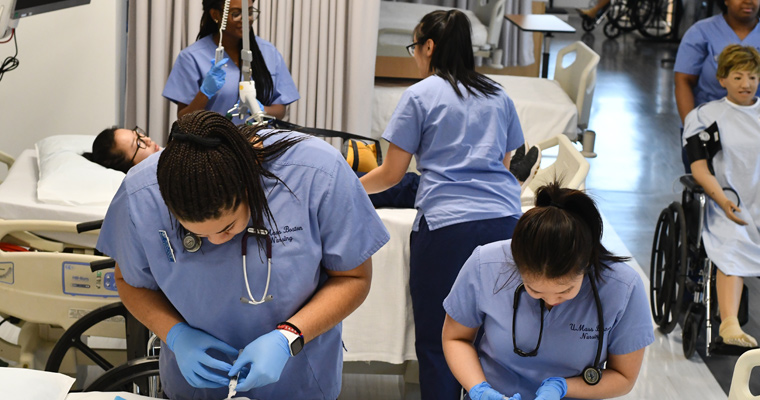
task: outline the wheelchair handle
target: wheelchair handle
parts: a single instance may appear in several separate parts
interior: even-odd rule
[[[687,174],[680,177],[681,184],[694,193],[704,193],[703,188],[699,185],[691,174]]]

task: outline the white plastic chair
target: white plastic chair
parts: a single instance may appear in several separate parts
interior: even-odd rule
[[[754,349],[746,352],[740,356],[735,365],[734,372],[731,383],[728,400],[741,400],[760,399],[760,396],[754,396],[749,389],[749,385],[752,369],[755,367],[760,367],[760,349]]]
[[[574,146],[567,136],[563,135],[559,135],[535,145],[542,151],[552,147],[558,146],[558,153],[555,162],[547,167],[538,170],[535,176],[521,194],[521,203],[524,211],[534,206],[535,196],[536,190],[540,187],[556,180],[560,183],[561,187],[581,190],[585,188],[585,179],[588,173],[590,167],[588,162]]]

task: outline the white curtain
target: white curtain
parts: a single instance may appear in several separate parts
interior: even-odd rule
[[[516,26],[510,23],[505,18],[502,28],[501,34],[499,40],[499,48],[504,50],[502,61],[503,66],[522,66],[529,65],[534,63],[534,51],[533,34],[519,31]],[[471,9],[478,0],[383,0],[386,1],[396,1],[453,7],[464,9]],[[532,14],[532,4],[533,0],[506,0],[505,5],[505,14]]]
[[[302,97],[289,107],[289,120],[303,126],[340,130],[369,136],[371,107],[379,9],[379,0],[258,0],[254,4],[262,13],[253,26],[256,34],[273,43],[284,57]],[[126,105],[126,127],[138,125],[148,130],[154,140],[164,145],[171,124],[176,118],[176,106],[162,97],[161,93],[174,61],[180,51],[195,41],[202,12],[202,0],[129,0]]]

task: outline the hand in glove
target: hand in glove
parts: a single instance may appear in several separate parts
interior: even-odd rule
[[[209,388],[226,387],[230,380],[223,374],[216,373],[211,369],[226,372],[232,367],[226,362],[216,359],[208,354],[207,350],[216,350],[234,358],[239,353],[236,349],[203,331],[190,327],[187,323],[183,322],[173,326],[168,333],[166,343],[175,354],[176,361],[183,376],[190,385],[197,388]]]
[[[237,389],[238,392],[243,392],[273,383],[279,380],[282,371],[286,363],[290,357],[290,347],[287,338],[279,330],[274,330],[256,339],[245,347],[229,371],[229,376],[232,377],[248,366],[249,372],[245,377],[241,376],[238,382]]]
[[[559,400],[565,396],[567,392],[567,384],[565,379],[560,377],[552,377],[544,380],[536,393],[536,400]]]
[[[521,400],[521,396],[518,392],[512,397],[508,397],[500,393],[492,388],[488,383],[484,381],[479,384],[472,387],[469,392],[469,396],[471,400],[505,400],[503,399],[512,400]]]
[[[224,58],[215,64],[212,59],[212,67],[206,75],[203,80],[200,90],[206,97],[210,99],[214,95],[224,86],[225,82],[226,72],[222,69],[229,59],[230,58]]]

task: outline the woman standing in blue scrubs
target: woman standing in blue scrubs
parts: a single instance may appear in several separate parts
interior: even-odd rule
[[[655,340],[645,288],[637,271],[623,263],[624,258],[612,255],[602,244],[602,219],[592,200],[580,191],[560,188],[557,182],[538,189],[536,196],[536,206],[521,217],[511,239],[478,247],[467,261],[444,303],[447,315],[443,330],[443,346],[449,366],[472,400],[500,400],[505,395],[524,400],[556,400],[563,398],[601,399],[622,396],[631,390],[637,379],[646,347]],[[472,344],[479,329],[484,332],[477,348]]]
[[[178,117],[197,110],[212,110],[224,115],[237,103],[239,95],[238,85],[242,77],[240,69],[241,62],[240,58],[242,46],[242,18],[247,15],[252,23],[258,15],[259,10],[250,5],[249,10],[241,10],[241,0],[231,0],[228,21],[222,36],[222,44],[225,50],[225,57],[218,65],[214,65],[215,52],[219,42],[219,27],[221,23],[224,4],[224,0],[203,0],[203,14],[197,41],[180,52],[171,71],[162,95],[178,105]],[[252,56],[251,67],[259,102],[263,105],[265,113],[280,119],[286,115],[286,106],[300,98],[299,94],[282,56],[271,43],[255,35],[252,28],[249,33]],[[236,117],[232,122],[239,124],[244,122]]]
[[[337,399],[341,389],[342,351],[340,322],[365,300],[371,281],[371,256],[390,239],[388,234],[355,175],[339,152],[323,141],[297,133],[267,130],[248,126],[240,130],[219,113],[200,111],[185,115],[174,123],[167,148],[131,168],[109,207],[96,248],[115,259],[117,288],[123,302],[133,315],[164,341],[160,355],[160,374],[165,393],[172,399],[225,399],[231,378],[239,373],[238,396],[261,399]]]
[[[426,15],[414,30],[413,43],[408,46],[423,79],[405,91],[383,135],[390,144],[388,153],[382,165],[362,177],[361,181],[368,193],[378,193],[398,183],[406,172],[412,156],[416,156],[418,169],[421,174],[415,202],[418,211],[410,238],[410,285],[415,325],[416,352],[419,363],[422,400],[459,399],[460,386],[446,364],[441,345],[441,331],[445,315],[442,304],[464,262],[476,246],[509,238],[521,211],[519,182],[509,171],[510,152],[523,144],[523,135],[513,103],[500,86],[474,69],[469,20],[460,10],[433,11]]]
[[[716,77],[718,56],[728,44],[751,45],[760,51],[760,27],[758,27],[758,10],[760,6],[760,0],[726,0],[718,3],[724,13],[696,22],[684,35],[679,46],[674,67],[675,96],[682,127],[687,114],[699,105],[726,97],[726,91],[719,83]],[[682,157],[686,170],[690,173],[686,152],[682,151]]]

